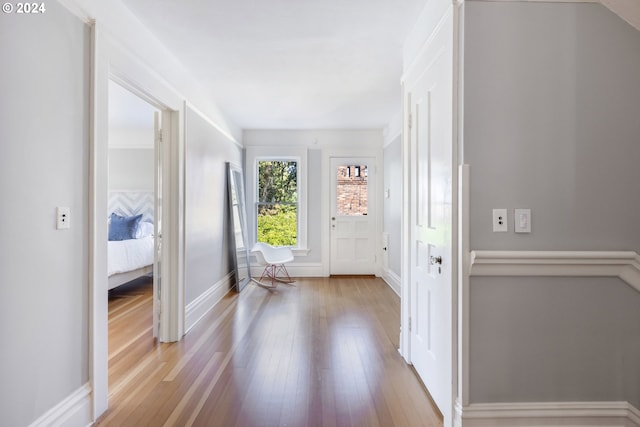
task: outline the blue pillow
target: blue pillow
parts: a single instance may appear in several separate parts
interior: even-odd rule
[[[115,241],[134,239],[140,222],[142,218],[142,214],[128,217],[123,217],[112,212],[110,224],[108,240]]]

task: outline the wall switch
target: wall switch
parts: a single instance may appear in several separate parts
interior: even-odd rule
[[[514,219],[515,229],[515,233],[531,233],[531,209],[515,209]]]
[[[507,215],[507,209],[493,209],[493,232],[508,232]]]
[[[57,207],[57,223],[56,227],[58,230],[63,229],[70,229],[70,207]]]

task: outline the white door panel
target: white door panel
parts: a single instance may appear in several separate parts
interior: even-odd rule
[[[375,158],[331,158],[331,216],[330,220],[331,244],[330,274],[375,274]]]
[[[429,55],[429,64],[423,73],[412,81],[405,82],[409,102],[410,120],[411,180],[413,184],[411,197],[410,226],[411,252],[410,309],[411,313],[410,360],[443,414],[450,413],[451,399],[452,354],[451,350],[452,336],[451,292],[452,288],[452,190],[453,156],[452,68],[453,48],[452,42],[453,26],[451,17],[449,22],[441,28],[426,50],[425,55]]]

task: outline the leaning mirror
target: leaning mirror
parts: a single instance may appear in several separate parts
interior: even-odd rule
[[[248,241],[246,217],[244,183],[242,170],[238,167],[228,162],[227,161],[228,193],[229,219],[231,256],[234,264],[235,272],[235,284],[237,290],[241,291],[251,279],[250,272]]]

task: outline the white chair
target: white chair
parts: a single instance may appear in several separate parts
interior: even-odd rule
[[[251,253],[255,255],[259,264],[265,266],[262,276],[258,282],[262,285],[262,280],[266,277],[271,278],[271,287],[276,287],[275,282],[290,283],[294,282],[289,275],[284,264],[294,260],[293,253],[289,247],[275,247],[266,243],[258,242],[252,248]]]

